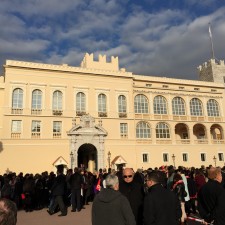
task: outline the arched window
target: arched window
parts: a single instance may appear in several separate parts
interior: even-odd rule
[[[86,112],[86,97],[84,93],[80,92],[79,91],[76,95],[76,111],[79,112]]]
[[[158,123],[156,127],[156,138],[170,138],[170,131],[169,126],[165,123]]]
[[[173,115],[184,115],[186,114],[185,110],[185,106],[184,101],[181,97],[175,97],[174,99],[173,97],[172,104],[172,109]]]
[[[42,109],[42,91],[37,89],[33,91],[32,94],[32,109]]]
[[[197,98],[193,98],[192,100],[191,98],[190,105],[190,112],[192,116],[202,116],[203,114],[202,108],[202,104],[200,100]]]
[[[104,94],[99,94],[98,97],[98,112],[103,113],[105,113],[107,111],[106,106],[106,95]]]
[[[137,95],[136,94],[134,101],[135,113],[147,113],[149,112],[148,107],[148,101],[147,97],[141,94]]]
[[[220,116],[219,107],[219,106],[216,100],[212,99],[210,99],[209,101],[208,99],[207,106],[207,110],[208,116],[218,117]]]
[[[142,121],[138,123],[136,127],[136,138],[150,138],[150,128],[149,124],[143,121]]]
[[[53,110],[62,110],[62,106],[63,96],[62,92],[57,90],[57,92],[56,90],[53,94],[53,104],[52,106]]]
[[[118,109],[119,113],[126,113],[127,111],[127,104],[126,97],[124,95],[120,95],[118,98]]]
[[[160,96],[156,96],[154,99],[154,114],[167,114],[167,102],[165,98],[166,97]]]
[[[23,107],[23,90],[19,88],[17,88],[13,90],[12,99],[12,108],[15,109],[22,109]]]

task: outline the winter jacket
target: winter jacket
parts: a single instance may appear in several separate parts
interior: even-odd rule
[[[129,203],[126,197],[122,195],[119,191],[116,191],[112,189],[102,189],[96,196],[93,202],[92,211],[92,225],[136,225],[135,219],[133,214]]]

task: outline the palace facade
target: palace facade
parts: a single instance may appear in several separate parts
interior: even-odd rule
[[[43,64],[39,63],[7,60],[4,66],[4,71],[0,79],[0,174],[10,171],[21,172],[30,172],[55,171],[55,167],[60,164],[64,164],[68,168],[79,166],[85,167],[92,171],[102,168],[125,166],[144,169],[164,165],[181,165],[189,167],[193,166],[198,167],[211,165],[224,166],[225,136],[225,91],[224,84],[225,70],[224,61],[216,62],[212,59],[198,68],[200,80],[185,80],[161,77],[137,75],[127,71],[123,68],[119,68],[119,62],[117,57],[112,57],[110,62],[106,61],[106,56],[99,55],[99,59],[95,62],[93,54],[86,54],[79,67],[72,67],[66,64],[60,65]]]

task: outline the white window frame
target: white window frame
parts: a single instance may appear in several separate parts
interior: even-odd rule
[[[168,152],[163,152],[162,155],[162,159],[163,163],[169,163],[170,161],[170,156]],[[167,155],[167,161],[164,161],[164,155]]]
[[[188,162],[189,160],[189,156],[187,152],[183,152],[182,155],[182,162],[184,162]],[[184,159],[184,155],[186,155],[186,159],[188,160],[185,161]]]
[[[149,153],[147,152],[142,152],[141,156],[142,160],[142,163],[149,163]],[[144,161],[144,155],[147,155],[147,161]]]
[[[218,152],[217,156],[218,154],[218,161],[220,162],[224,162],[224,152]],[[222,160],[220,160],[219,154],[222,154]]]
[[[202,162],[206,162],[207,160],[207,154],[204,152],[200,152],[200,161]],[[203,161],[201,156],[203,155],[204,153],[205,160]]]

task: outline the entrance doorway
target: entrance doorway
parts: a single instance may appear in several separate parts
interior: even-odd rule
[[[95,172],[93,171],[97,170],[97,150],[95,146],[91,144],[82,144],[78,150],[78,167],[80,167],[86,169],[91,172]]]

